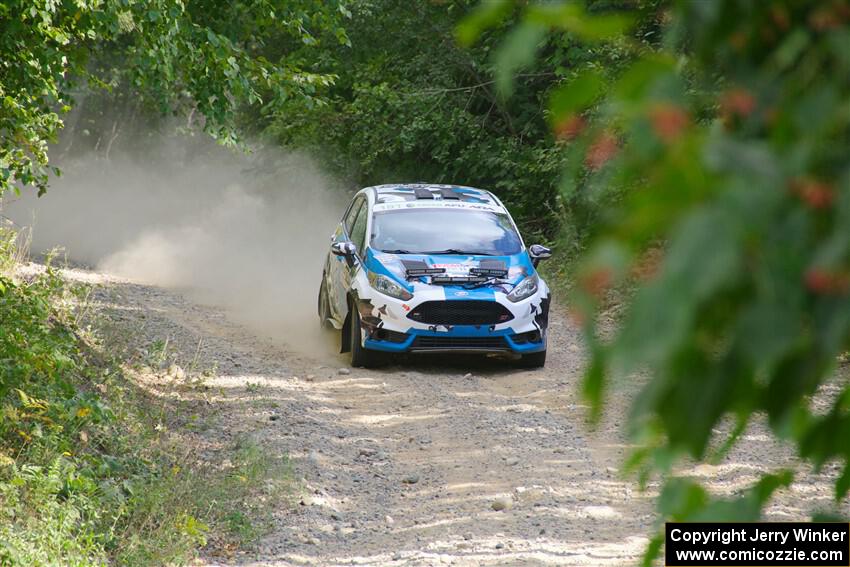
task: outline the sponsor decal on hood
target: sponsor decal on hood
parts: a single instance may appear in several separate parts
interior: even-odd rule
[[[443,278],[479,276],[473,270],[481,270],[493,280],[474,287],[495,289],[508,294],[512,288],[534,271],[526,250],[511,256],[496,257],[490,256],[474,256],[408,254],[402,255],[377,252],[369,249],[366,260],[366,268],[371,271],[390,276],[403,285],[417,287],[437,285],[430,283],[433,275],[422,275],[410,276],[409,270],[441,270],[438,276]],[[467,284],[440,283],[440,287],[448,288],[463,287]],[[465,297],[457,292],[462,290],[454,290],[451,295],[457,297]],[[505,276],[492,275],[506,270]]]

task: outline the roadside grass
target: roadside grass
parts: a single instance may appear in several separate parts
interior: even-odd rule
[[[557,303],[563,307],[568,303],[573,284],[577,261],[574,256],[572,256],[562,247],[553,248],[553,257],[539,265],[539,270],[542,276],[546,281]]]
[[[21,278],[14,273],[23,256],[20,235],[0,225],[0,566],[76,565],[150,565],[187,564],[205,545],[214,553],[231,553],[254,542],[267,528],[271,509],[294,492],[291,469],[287,459],[269,455],[248,438],[215,452],[222,462],[207,461],[193,446],[190,429],[181,426],[181,402],[153,395],[136,382],[129,349],[120,345],[125,338],[90,305],[91,286],[70,285],[49,262],[42,273]],[[164,359],[168,345],[154,345],[153,354]]]

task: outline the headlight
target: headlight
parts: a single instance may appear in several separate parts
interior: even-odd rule
[[[531,296],[537,292],[538,288],[538,277],[537,274],[527,277],[518,284],[506,297],[512,302],[518,302]]]
[[[410,299],[414,296],[410,292],[396,282],[386,276],[380,275],[370,271],[368,277],[369,282],[372,288],[386,295],[405,301]]]

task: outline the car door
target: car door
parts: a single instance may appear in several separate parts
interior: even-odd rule
[[[331,254],[328,262],[329,266],[328,275],[330,284],[328,293],[331,307],[334,317],[341,322],[347,314],[347,293],[350,282],[350,270],[345,259]],[[352,202],[333,236],[333,243],[352,240],[349,235],[361,209],[365,209],[365,197],[357,196]]]
[[[342,286],[346,291],[351,288],[352,282],[359,269],[362,269],[362,259],[364,256],[364,252],[368,213],[368,204],[365,199],[357,214],[353,222],[349,232],[349,239],[356,246],[358,260],[349,268],[345,264],[346,269],[342,271]]]

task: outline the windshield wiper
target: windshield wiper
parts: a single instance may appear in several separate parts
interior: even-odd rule
[[[477,255],[492,256],[493,254],[487,252],[473,251],[466,251],[453,248],[448,249],[435,251],[424,252],[421,254],[432,255],[439,255],[443,254],[452,255]]]
[[[411,252],[407,250],[401,249],[395,249],[391,250],[381,250],[381,252],[391,254],[411,254]]]

